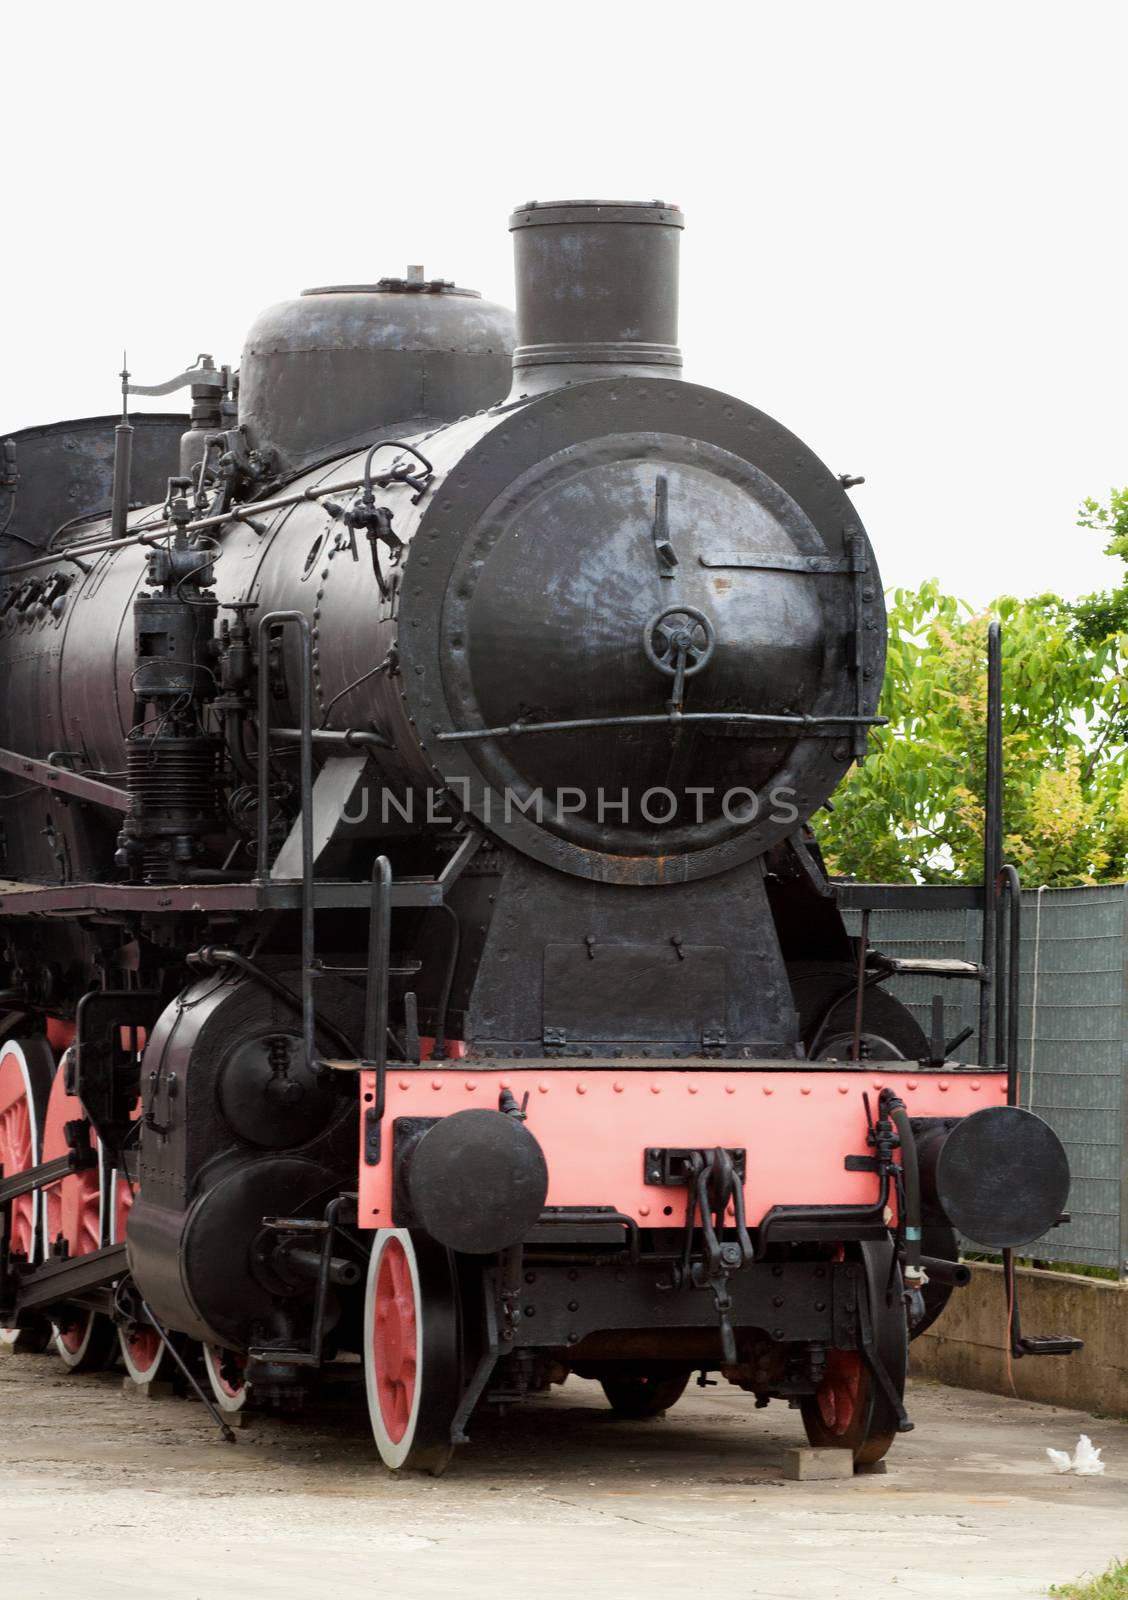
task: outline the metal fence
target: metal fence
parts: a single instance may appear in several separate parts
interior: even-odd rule
[[[1072,1219],[1023,1252],[1042,1260],[1113,1268],[1128,1278],[1128,884],[1022,891],[1020,1047],[1020,1102],[1050,1122],[1067,1148],[1073,1176],[1069,1208]],[[980,958],[981,912],[965,910],[873,911],[870,923],[870,944],[889,953]],[[888,988],[909,1004],[928,1035],[932,994],[942,989],[945,1000],[945,1033],[949,1039],[977,1020],[978,986],[964,983],[939,984],[931,978],[904,978],[892,980]],[[955,1053],[958,1061],[975,1061],[976,1035]],[[858,913],[846,913],[851,932],[858,932]]]

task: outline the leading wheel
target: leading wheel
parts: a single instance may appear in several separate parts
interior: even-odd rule
[[[828,1352],[825,1374],[816,1393],[801,1400],[800,1407],[808,1439],[812,1446],[850,1448],[855,1465],[868,1465],[883,1458],[896,1436],[899,1416],[858,1351],[834,1349]],[[874,1243],[861,1245],[866,1289],[868,1293],[875,1349],[899,1397],[903,1394],[907,1370],[908,1337],[899,1267],[891,1273],[892,1245]]]
[[[45,1254],[64,1253],[71,1258],[99,1249],[102,1242],[103,1214],[103,1163],[100,1148],[94,1164],[57,1182],[43,1191]],[[79,1372],[104,1367],[116,1343],[115,1330],[109,1319],[93,1311],[74,1307],[55,1316],[54,1348],[68,1370]],[[43,1138],[43,1161],[50,1161],[66,1155],[70,1148],[66,1136],[66,1125],[84,1121],[85,1113],[80,1100],[67,1089],[69,1051],[64,1053],[55,1074],[46,1111]],[[91,1131],[87,1136],[92,1147],[97,1144]]]
[[[426,1470],[436,1475],[444,1469],[452,1453],[451,1426],[461,1395],[461,1323],[459,1291],[451,1253],[426,1235],[402,1229],[380,1229],[376,1234],[370,1259],[365,1303],[363,1348],[369,1415],[377,1449],[384,1464],[394,1470]]]
[[[127,1374],[134,1383],[143,1386],[158,1381],[167,1365],[167,1354],[163,1341],[152,1326],[138,1323],[118,1327],[118,1339],[121,1358]]]
[[[204,1344],[203,1349],[205,1368],[214,1399],[220,1410],[228,1414],[242,1411],[248,1404],[251,1386],[246,1378],[247,1360],[245,1355],[210,1344]]]
[[[152,1324],[144,1319],[141,1312],[137,1320],[119,1321],[117,1331],[120,1355],[127,1374],[134,1383],[145,1386],[164,1377],[172,1364],[167,1348]],[[110,1243],[122,1243],[126,1237],[127,1220],[135,1197],[133,1185],[122,1172],[113,1172],[111,1192],[113,1199],[110,1215]],[[140,1306],[127,1301],[123,1309],[127,1312],[140,1313]]]
[[[691,1369],[662,1363],[645,1363],[619,1373],[602,1375],[599,1380],[612,1410],[624,1418],[639,1420],[661,1415],[682,1397],[691,1375]]]
[[[6,1178],[36,1165],[41,1158],[43,1118],[50,1090],[53,1056],[46,1039],[34,1037],[21,1040],[7,1040],[0,1048],[0,1168]],[[40,1205],[38,1191],[12,1201],[10,1248],[31,1264],[40,1258]],[[50,1324],[41,1317],[16,1328],[0,1328],[0,1343],[27,1353],[45,1349],[51,1338]]]

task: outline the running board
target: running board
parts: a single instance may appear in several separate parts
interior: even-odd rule
[[[889,956],[880,951],[870,950],[867,957],[867,965],[891,975],[933,976],[938,978],[973,980],[985,984],[991,979],[988,970],[983,964],[960,959],[916,957],[899,958]]]
[[[108,1285],[128,1272],[125,1243],[118,1243],[82,1255],[49,1260],[17,1280],[15,1310],[19,1312],[72,1301],[91,1291]]]

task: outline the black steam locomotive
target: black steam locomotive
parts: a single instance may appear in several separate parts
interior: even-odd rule
[[[119,1355],[138,1384],[172,1364],[220,1410],[294,1400],[343,1352],[362,1355],[374,1440],[389,1467],[442,1467],[479,1405],[517,1399],[573,1374],[601,1382],[613,1408],[639,1418],[670,1406],[695,1370],[799,1407],[809,1436],[874,1461],[902,1428],[907,1345],[961,1278],[955,1230],[1007,1250],[1036,1238],[1062,1214],[1069,1171],[1050,1129],[1015,1106],[1014,1053],[961,1068],[884,985],[904,966],[849,935],[808,821],[865,751],[881,688],[886,624],[874,555],[842,481],[779,424],[736,398],[684,382],[676,339],[680,211],[659,203],[576,202],[515,211],[517,316],[424,273],[309,291],[254,324],[237,374],[207,358],[150,394],[190,388],[192,416],[121,417],[23,431],[3,444],[0,740],[3,957],[0,1064],[0,1322],[10,1340],[51,1345],[74,1371]],[[987,1014],[994,962],[907,964],[981,986]]]

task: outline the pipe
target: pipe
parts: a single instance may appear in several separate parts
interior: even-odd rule
[[[446,1060],[446,1045],[450,999],[461,946],[461,926],[457,913],[451,905],[445,901],[433,909],[447,913],[451,920],[451,943],[436,1018],[436,1031],[432,1051],[432,1060]]]
[[[387,1045],[387,1019],[390,957],[391,867],[387,857],[382,855],[377,857],[373,867],[370,908],[366,1000],[363,1044],[365,1060],[372,1064],[380,1078],[386,1065]]]
[[[301,830],[301,940],[303,1041],[308,1065],[317,1067],[314,1014],[315,938],[313,812],[313,684],[310,621],[303,611],[290,610],[267,613],[259,619],[257,631],[258,677],[258,796],[256,882],[266,882],[269,878],[268,766],[270,735],[269,629],[294,624],[299,634],[300,690],[300,752],[299,775]]]
[[[302,1009],[302,998],[274,976],[240,953],[226,947],[206,946],[188,957],[189,963],[208,968],[235,966],[247,976],[268,989],[290,1007],[300,1013]],[[340,1046],[346,1059],[355,1059],[356,1052],[352,1041],[326,1017],[317,1018],[317,1026]]]
[[[905,1258],[904,1281],[909,1290],[918,1288],[922,1280],[922,1215],[920,1173],[916,1140],[904,1101],[888,1090],[881,1093],[880,1106],[893,1122],[900,1141],[905,1202],[905,1214],[902,1220],[905,1243]]]
[[[990,1021],[992,1000],[999,1004],[996,942],[998,877],[1002,864],[1002,772],[1001,625],[996,619],[989,624],[987,647],[987,714],[985,780],[982,964],[991,975],[991,981],[982,985],[979,1015],[979,1058],[982,1066],[991,1066],[998,1058],[990,1055]]]
[[[1020,982],[1021,884],[1017,870],[1012,864],[1001,867],[996,883],[996,897],[1000,902],[1005,892],[1009,913],[1006,930],[1000,916],[996,930],[996,978],[1001,978],[1005,966],[1007,979],[1005,995],[1001,990],[996,995],[996,1062],[1005,1064],[1007,1071],[1007,1105],[1017,1105],[1018,1082]]]
[[[246,710],[239,708],[234,708],[222,714],[224,740],[227,753],[237,773],[248,784],[255,784],[257,780],[257,772],[246,751],[244,740],[244,730],[246,722]]]
[[[922,1255],[921,1264],[930,1282],[949,1287],[965,1287],[970,1283],[972,1274],[969,1266],[961,1262],[926,1255]]]
[[[455,742],[514,737],[526,734],[566,732],[615,727],[631,727],[667,724],[675,727],[681,724],[731,724],[769,729],[769,738],[780,728],[793,728],[810,737],[837,737],[843,728],[886,725],[889,719],[883,716],[825,715],[731,712],[673,712],[638,714],[503,725],[438,733],[435,737],[438,742]],[[817,731],[824,728],[831,730],[823,735]]]
[[[337,731],[320,728],[312,730],[312,742],[317,746],[356,749],[373,749],[394,750],[395,746],[387,737],[379,733],[355,729]],[[270,729],[272,739],[287,743],[300,742],[303,736],[300,729],[277,727]]]
[[[863,910],[857,949],[855,999],[852,1038],[851,1059],[856,1063],[861,1060],[861,1042],[863,1027],[865,992],[866,960],[868,947],[871,910],[867,907]]]
[[[358,477],[234,507],[222,513],[194,519],[185,525],[184,531],[189,534],[238,522],[254,525],[256,517],[266,513],[287,509],[305,502],[317,502],[329,496],[362,489],[366,483],[363,477]],[[28,571],[63,561],[79,562],[79,558],[125,548],[163,542],[169,537],[170,527],[163,521],[159,527],[146,529],[121,538],[95,538],[5,569],[6,574]],[[380,478],[373,480],[386,486]]]
[[[61,561],[68,561],[88,571],[80,558],[136,546],[143,546],[168,540],[170,529],[163,526],[158,530],[134,534],[118,539],[107,539],[73,546],[14,565],[5,569],[5,576],[33,570],[46,566],[55,566]]]
[[[282,1273],[291,1272],[303,1279],[317,1283],[322,1270],[322,1252],[299,1246],[280,1243],[274,1251],[276,1266]],[[329,1256],[327,1281],[337,1286],[350,1287],[358,1283],[361,1275],[358,1264],[339,1257]]]

